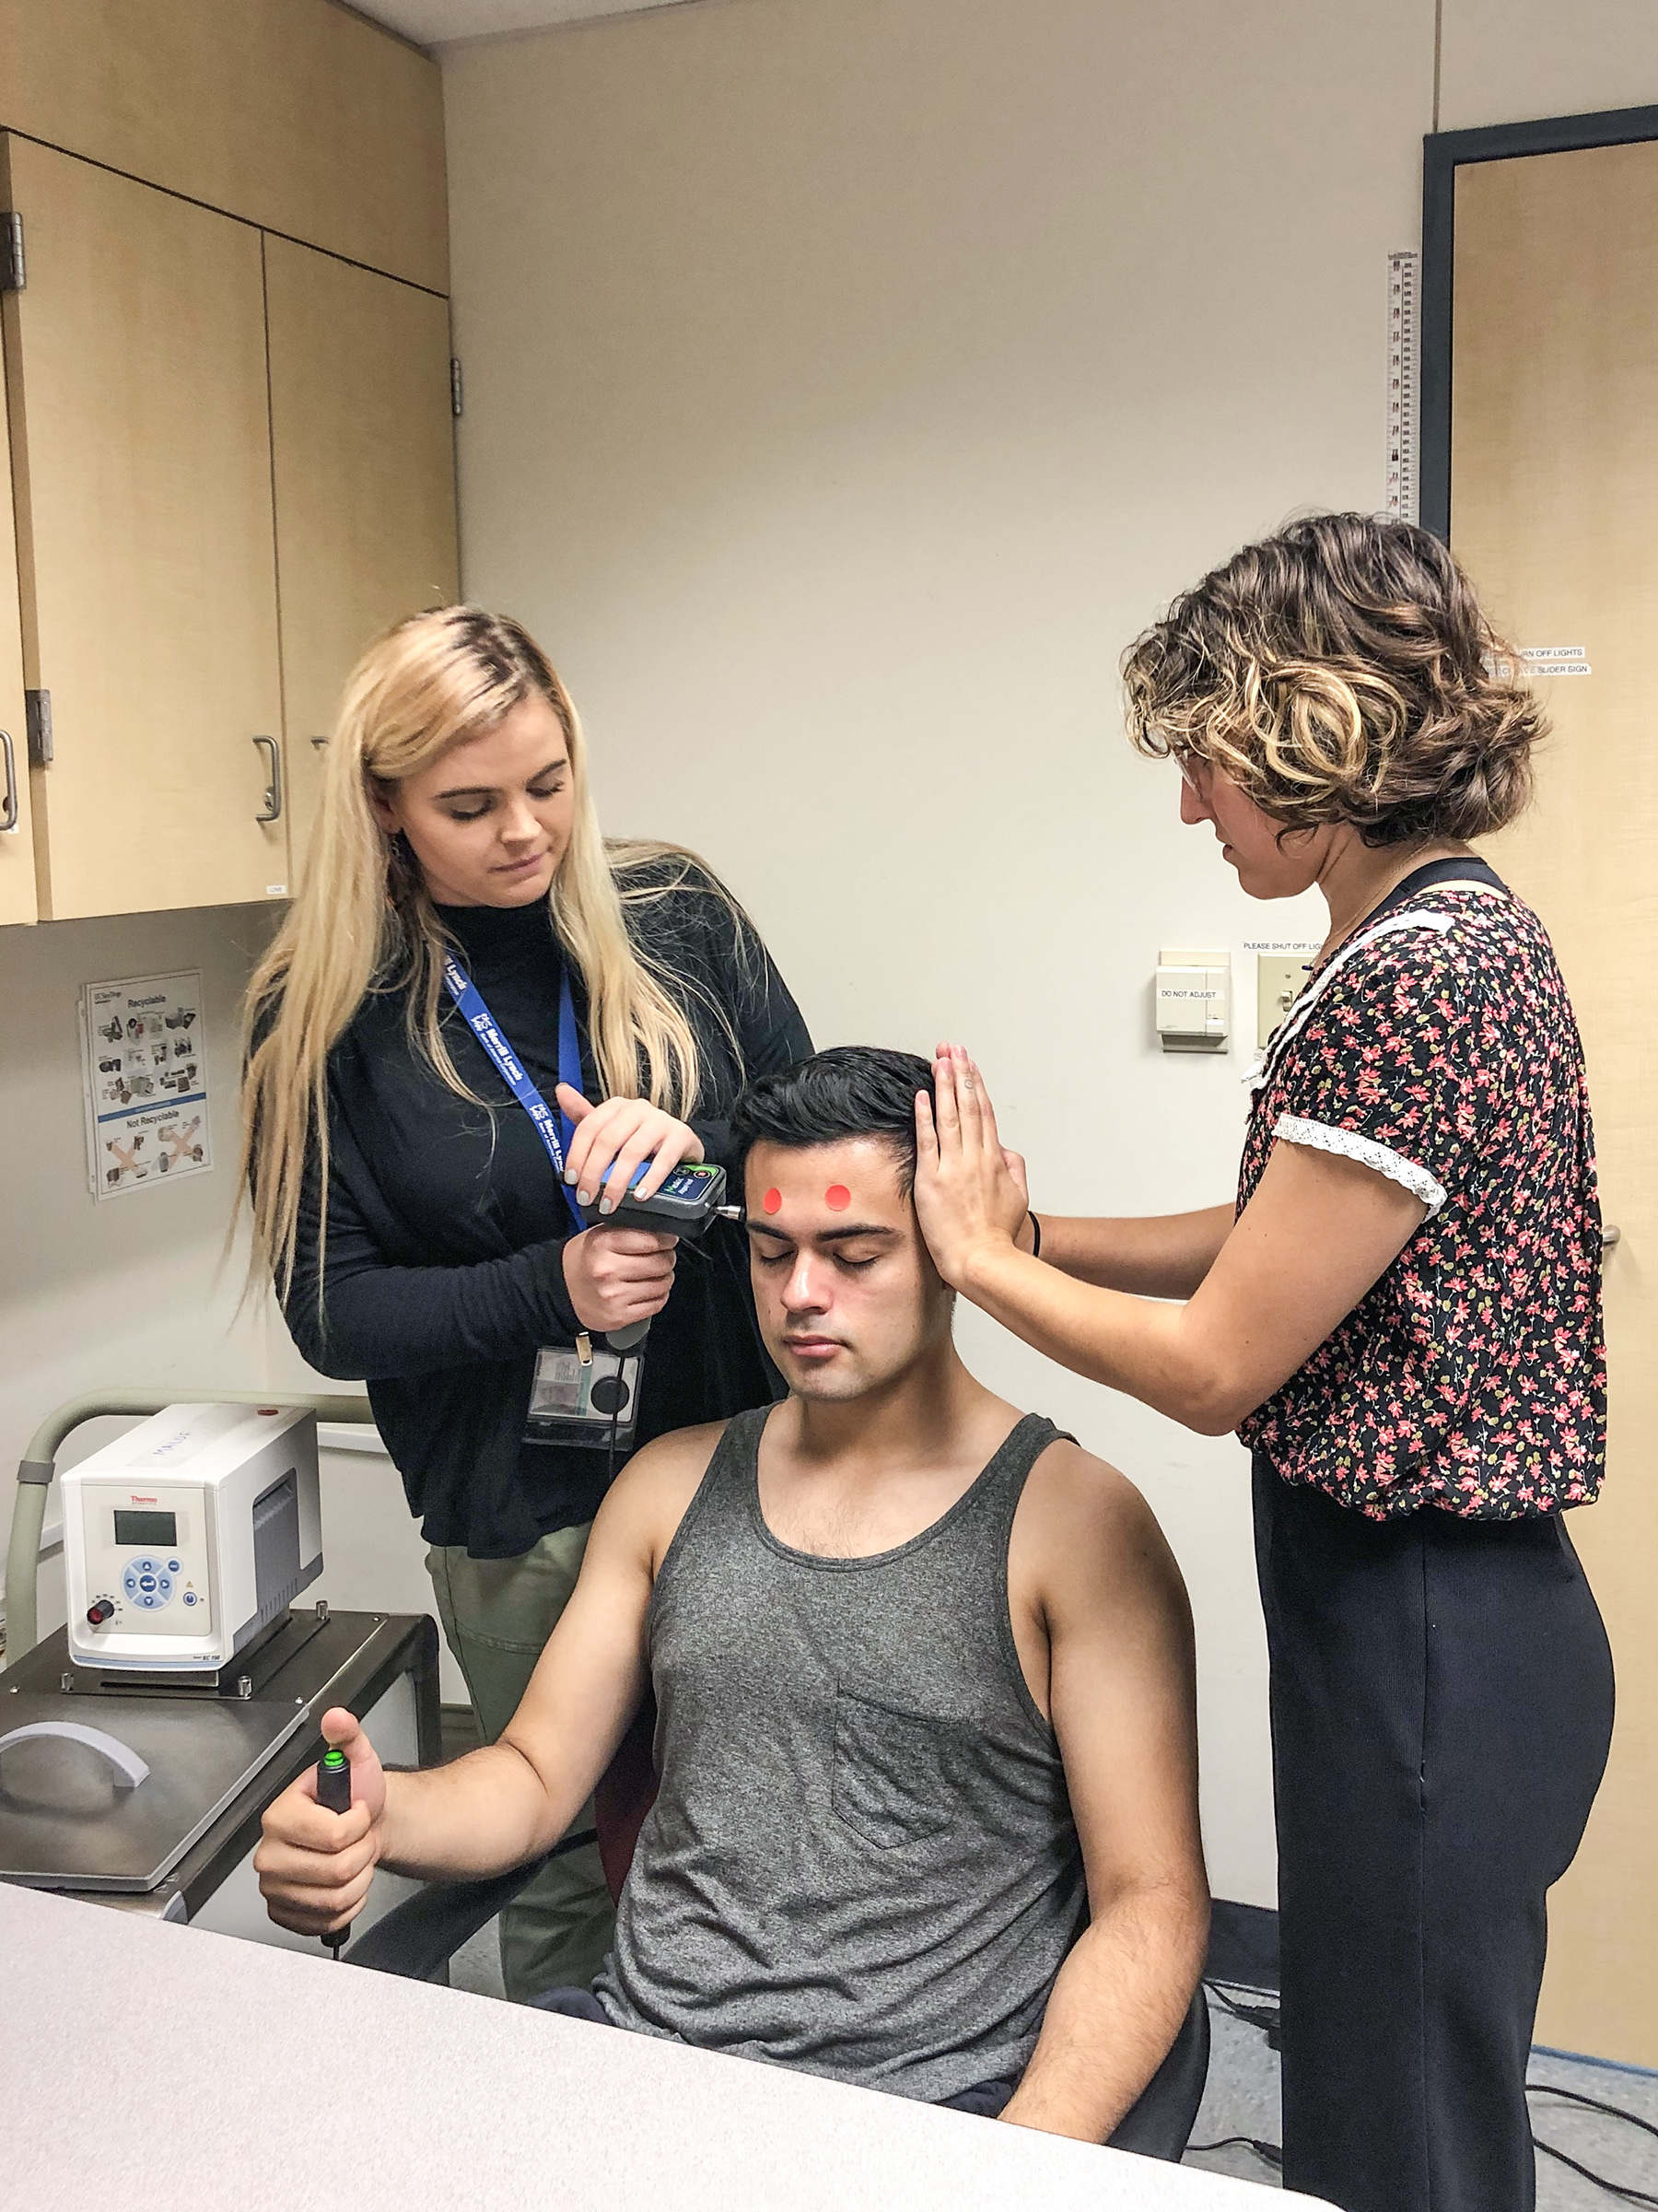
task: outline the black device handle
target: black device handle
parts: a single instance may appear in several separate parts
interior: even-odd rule
[[[316,1771],[317,1802],[335,1814],[349,1811],[352,1801],[351,1772],[348,1758],[336,1749],[331,1748],[320,1758]],[[346,1927],[322,1937],[320,1940],[336,1960],[349,1937],[351,1923]]]

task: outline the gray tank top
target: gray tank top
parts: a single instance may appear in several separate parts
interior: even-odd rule
[[[661,1565],[648,1616],[661,1787],[644,1825],[618,1914],[614,1948],[594,1991],[617,2025],[930,2101],[1022,2067],[1033,2051],[1052,1982],[1085,1919],[1085,1880],[1057,1741],[1023,1681],[1010,1617],[1006,1560],[1014,1514],[1031,1467],[1060,1433],[1041,1416],[1024,1416],[963,1497],[904,1547],[868,1558],[819,1558],[778,1542],[761,1518],[756,1474],[765,1407],[731,1419]]]

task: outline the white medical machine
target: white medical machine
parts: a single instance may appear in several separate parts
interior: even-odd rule
[[[197,1676],[220,1672],[283,1619],[298,1593],[320,1576],[322,1565],[315,1411],[300,1406],[183,1403],[169,1406],[61,1475],[70,1659],[111,1674]]]

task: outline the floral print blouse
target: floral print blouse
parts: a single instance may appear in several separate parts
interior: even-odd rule
[[[1519,900],[1443,882],[1385,904],[1316,970],[1270,1043],[1256,1076],[1237,1201],[1242,1211],[1279,1141],[1353,1157],[1413,1191],[1429,1208],[1419,1231],[1370,1292],[1294,1375],[1241,1425],[1240,1437],[1288,1481],[1312,1485],[1378,1521],[1432,1505],[1469,1518],[1538,1516],[1595,1499],[1605,1469],[1605,1360],[1600,1294],[1601,1229],[1591,1122],[1579,1032],[1550,942],[1538,919]]]

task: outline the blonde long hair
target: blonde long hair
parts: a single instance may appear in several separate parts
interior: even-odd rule
[[[391,785],[420,772],[451,747],[484,733],[534,692],[551,705],[567,739],[574,811],[572,836],[549,895],[554,928],[586,984],[590,1039],[603,1095],[640,1096],[677,1113],[691,1110],[705,1070],[683,998],[697,987],[643,954],[629,935],[624,911],[686,884],[734,901],[683,847],[602,839],[592,799],[586,743],[572,702],[545,655],[518,622],[459,604],[405,618],[370,646],[349,679],[325,756],[322,793],[298,895],[249,987],[244,1013],[241,1182],[252,1220],[251,1282],[274,1278],[285,1300],[291,1289],[307,1165],[316,1164],[321,1239],[325,1240],[329,1164],[327,1058],[371,989],[405,992],[410,1037],[452,1093],[475,1100],[455,1068],[438,1026],[446,937],[418,867],[403,843],[381,827],[369,805],[369,784]],[[730,1036],[730,1018],[711,1006]],[[650,865],[678,860],[677,872]]]

